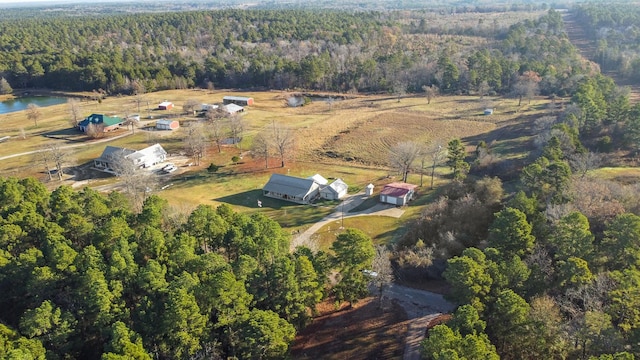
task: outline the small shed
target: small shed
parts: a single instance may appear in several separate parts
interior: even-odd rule
[[[243,112],[244,112],[244,108],[241,106],[234,104],[226,104],[228,105],[224,105],[224,108],[227,113],[232,114]]]
[[[342,198],[347,195],[348,185],[342,180],[338,178],[330,184],[321,188],[320,192],[320,196],[325,199],[332,200],[338,200]]]
[[[139,122],[141,118],[139,114],[133,114],[126,117],[127,120]]]
[[[161,119],[156,121],[156,129],[159,130],[173,130],[179,128],[179,122],[175,120]]]
[[[173,108],[174,106],[175,105],[171,102],[167,101],[163,101],[158,105],[158,109],[161,110],[169,110]]]
[[[219,108],[219,105],[213,104],[201,104],[201,111],[204,111],[215,110]]]
[[[365,188],[365,195],[368,196],[372,196],[373,194],[374,189],[374,185],[370,183]]]
[[[385,185],[383,189],[380,194],[380,202],[401,206],[406,205],[412,198],[415,191],[416,185],[408,184],[406,183],[396,182]]]
[[[249,106],[254,105],[254,99],[250,97],[234,96],[224,96],[223,99],[223,104],[227,105],[228,104],[234,104],[242,106]]]

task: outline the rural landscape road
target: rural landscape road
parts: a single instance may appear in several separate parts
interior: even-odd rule
[[[420,344],[424,337],[427,326],[432,320],[443,314],[449,313],[455,309],[455,305],[450,303],[444,299],[442,295],[426,291],[393,284],[389,288],[384,291],[383,295],[395,300],[405,311],[409,320],[404,351],[403,360],[417,360],[421,359],[420,348]]]
[[[65,149],[76,148],[91,145],[93,144],[107,142],[131,135],[131,132],[127,132],[121,135],[101,139],[88,142],[84,142],[79,144],[60,146],[60,149]],[[12,158],[28,155],[39,153],[48,150],[46,149],[35,150],[26,152],[13,154],[5,156],[0,157],[0,161]]]
[[[370,215],[386,216],[400,218],[405,211],[393,205],[380,203],[370,208],[357,212],[349,212],[361,204],[369,197],[363,192],[361,192],[350,196],[345,199],[337,206],[333,212],[314,224],[303,232],[293,238],[291,244],[291,251],[300,246],[305,246],[313,248],[311,243],[312,237],[317,231],[327,224],[331,222],[350,217]]]

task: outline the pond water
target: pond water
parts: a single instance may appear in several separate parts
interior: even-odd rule
[[[25,110],[30,103],[43,107],[65,103],[68,99],[63,97],[41,96],[27,96],[14,99],[4,101],[0,102],[0,114],[4,114],[18,111]]]

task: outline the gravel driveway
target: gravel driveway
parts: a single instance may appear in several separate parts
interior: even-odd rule
[[[427,325],[435,318],[445,313],[449,313],[454,310],[455,305],[445,300],[442,295],[426,291],[393,284],[388,288],[384,290],[383,295],[395,300],[403,307],[409,319],[409,324],[406,337],[403,360],[417,360],[421,359],[420,350],[420,344],[423,339]]]

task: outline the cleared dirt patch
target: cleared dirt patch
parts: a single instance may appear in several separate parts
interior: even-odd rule
[[[355,304],[353,308],[336,310],[331,300],[326,301],[318,306],[320,314],[313,322],[298,335],[291,349],[292,359],[348,359],[352,360],[363,359],[402,359],[404,348],[404,342],[407,329],[407,318],[405,312],[397,304],[390,304],[384,311],[378,308],[377,298],[370,297]]]

